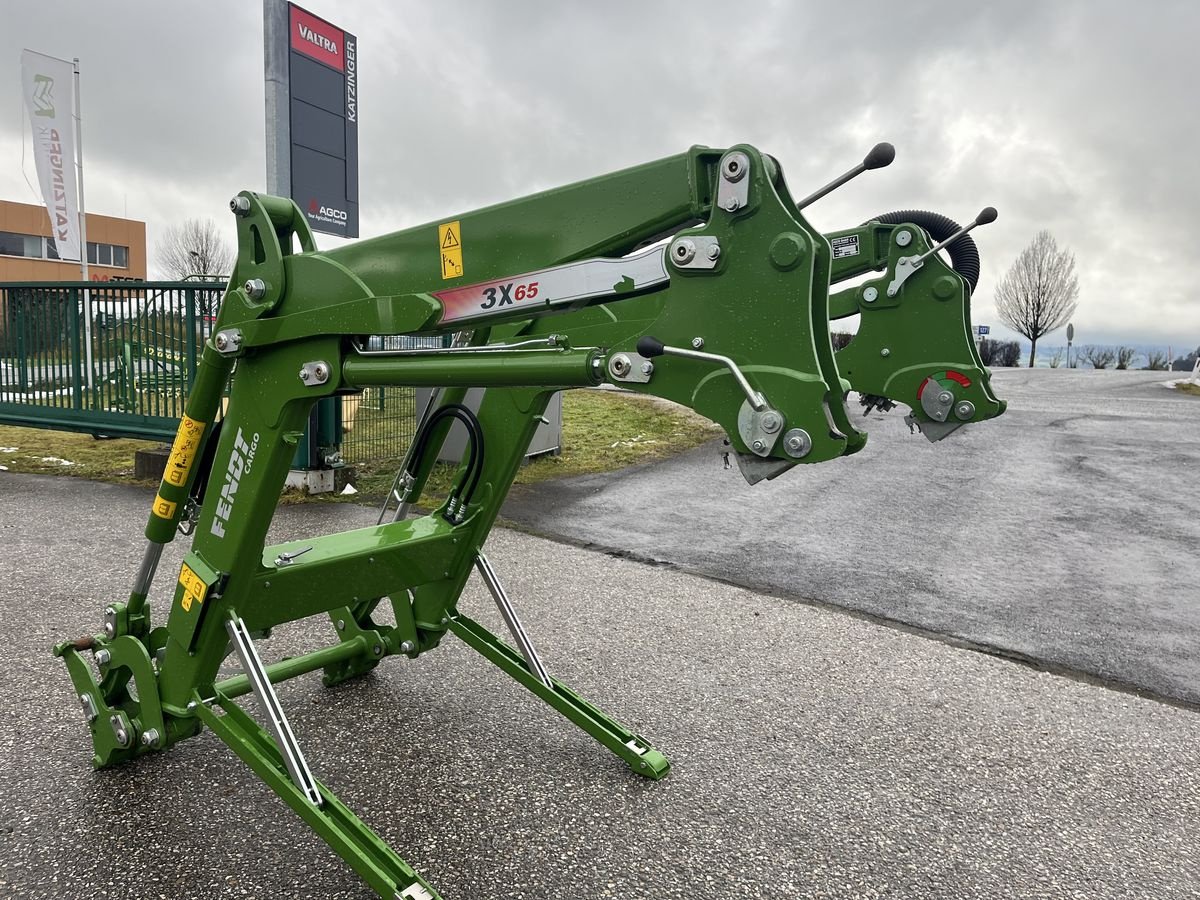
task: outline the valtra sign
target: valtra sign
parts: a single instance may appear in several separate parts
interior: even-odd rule
[[[345,36],[343,31],[316,17],[299,7],[290,6],[290,24],[291,48],[305,54],[342,72],[345,72],[344,41]]]
[[[345,237],[358,237],[358,56],[355,36],[289,2],[286,53],[288,61],[288,101],[291,199],[297,203],[314,231]]]

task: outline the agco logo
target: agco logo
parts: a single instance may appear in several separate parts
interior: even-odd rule
[[[327,221],[334,221],[343,223],[347,222],[348,217],[348,213],[344,210],[319,204],[314,198],[310,202],[308,209],[309,216],[315,218]]]

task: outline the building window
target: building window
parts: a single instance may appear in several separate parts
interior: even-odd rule
[[[92,265],[128,268],[128,247],[88,241],[87,247],[88,264]],[[46,259],[58,260],[59,258],[53,238],[45,238]]]
[[[0,232],[0,255],[33,258],[42,258],[42,239],[37,236],[5,232]]]

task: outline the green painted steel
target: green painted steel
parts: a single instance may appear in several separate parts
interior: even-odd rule
[[[327,686],[362,675],[392,656],[417,657],[453,634],[649,779],[668,774],[668,759],[642,738],[548,674],[481,551],[553,392],[605,381],[687,405],[723,426],[747,481],[776,477],[795,465],[826,461],[860,451],[866,442],[844,403],[849,391],[911,407],[910,421],[932,440],[1003,412],[970,340],[968,283],[935,255],[917,267],[910,258],[930,245],[921,229],[904,256],[891,238],[896,227],[876,222],[839,234],[859,250],[850,261],[800,214],[775,161],[745,144],[728,150],[700,148],[639,167],[323,253],[317,252],[303,216],[289,201],[246,192],[233,199],[239,235],[239,259],[213,331],[204,343],[168,465],[146,528],[148,551],[128,598],[107,605],[103,633],[57,645],[90,723],[96,766],[114,765],[212,729],[385,899],[433,898],[433,890],[306,771],[285,722],[271,721],[275,739],[234,704],[252,689],[273,708],[270,684],[322,668]],[[453,419],[472,434],[452,493],[431,513],[343,533],[264,545],[278,495],[315,403],[391,384],[445,387],[397,484],[398,500],[416,503]],[[329,616],[331,645],[218,681],[233,633],[265,641],[274,626],[314,615]],[[161,549],[179,530],[191,537],[165,621],[153,621],[148,596]],[[478,565],[515,639],[506,643],[457,609],[461,591]],[[466,331],[471,337],[455,347],[379,349],[369,335],[441,336]],[[832,316],[861,315],[858,337],[836,355],[828,337]],[[206,492],[196,491],[199,468],[232,375]],[[829,284],[872,272],[880,276],[830,298]],[[468,387],[486,387],[476,414],[460,406]],[[375,613],[390,608],[394,625]]]

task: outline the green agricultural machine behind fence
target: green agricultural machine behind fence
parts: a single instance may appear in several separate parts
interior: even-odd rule
[[[226,282],[188,280],[180,282],[54,282],[0,283],[0,423],[88,433],[96,436],[141,438],[169,442],[173,439],[205,345],[211,334]],[[343,458],[355,463],[392,459],[404,453],[415,431],[416,414],[413,388],[381,386],[341,400],[339,441]],[[443,337],[417,339],[406,336],[371,339],[378,349],[444,344]],[[90,323],[90,355],[87,337]]]
[[[980,272],[978,252],[966,232],[997,217],[988,207],[964,227],[940,215],[908,209],[823,235],[806,220],[804,208],[851,178],[892,161],[891,145],[880,145],[850,172],[802,200],[791,194],[778,161],[749,145],[720,150],[703,147],[623,171],[319,253],[303,213],[289,200],[244,191],[231,201],[239,235],[237,265],[201,359],[164,475],[148,516],[144,557],[127,596],[108,598],[99,631],[57,644],[86,721],[96,768],[117,765],[212,731],[386,900],[434,900],[436,890],[343,803],[309,766],[273,684],[320,669],[326,686],[362,677],[388,659],[409,661],[457,638],[606,747],[642,778],[662,779],[671,766],[649,740],[564,685],[542,661],[483,547],[550,400],[557,391],[609,383],[688,406],[722,426],[741,473],[751,485],[862,451],[868,440],[846,403],[853,390],[868,410],[906,406],[909,426],[933,442],[1005,412],[971,338],[970,297]],[[425,409],[377,526],[265,545],[279,494],[313,405],[329,397],[368,396],[378,388],[442,388]],[[411,517],[453,423],[467,430],[467,449],[449,494],[428,513]],[[298,656],[263,660],[274,626],[314,616],[328,620],[328,642]],[[513,643],[500,639],[459,607],[460,594],[476,572],[499,608]],[[164,547],[182,532],[191,546],[156,605],[149,598]],[[859,317],[855,339],[835,353],[830,340],[830,320]],[[437,753],[429,735],[405,732],[376,737]],[[446,338],[469,333],[451,346],[409,347],[400,338]],[[256,721],[238,700],[252,693],[265,721]],[[243,673],[227,678],[221,667],[233,652]],[[636,610],[616,610],[614,628],[638,618]],[[383,781],[406,798],[415,789],[389,777]],[[476,409],[463,402],[472,388],[485,389]]]

